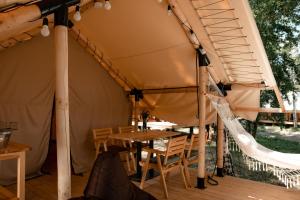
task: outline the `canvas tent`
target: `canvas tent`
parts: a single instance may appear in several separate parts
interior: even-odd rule
[[[220,1],[202,0],[195,1],[183,0],[172,0],[159,3],[155,0],[111,0],[112,10],[97,9],[93,8],[93,1],[83,0],[81,4],[82,20],[70,28],[69,51],[70,70],[69,71],[71,148],[72,162],[75,172],[81,172],[87,170],[92,160],[92,143],[89,129],[96,127],[113,127],[127,123],[130,115],[129,107],[131,103],[126,94],[133,88],[144,90],[144,98],[141,102],[141,106],[160,118],[181,125],[198,125],[197,111],[196,74],[196,49],[201,45],[206,52],[210,62],[208,69],[212,81],[226,85],[231,84],[232,89],[226,97],[236,115],[249,120],[255,120],[259,106],[260,89],[273,89],[281,105],[282,101],[247,0],[224,0]],[[0,36],[1,45],[0,60],[1,79],[0,120],[19,121],[19,131],[12,137],[17,141],[27,143],[33,147],[28,156],[27,169],[29,174],[38,171],[45,158],[47,147],[54,92],[53,48],[51,38],[41,38],[38,34],[42,23],[40,10],[33,4],[0,14]],[[207,100],[206,107],[206,123],[215,122],[217,114]],[[9,170],[4,163],[1,163],[1,172]],[[1,176],[13,177],[8,173],[2,173]],[[173,14],[169,17],[168,10],[170,6]],[[70,14],[74,11],[74,6],[69,9]],[[50,26],[54,18],[49,16]],[[15,15],[9,14],[15,11]]]
[[[1,58],[1,121],[14,121],[18,122],[18,130],[13,133],[12,140],[28,144],[33,148],[27,156],[27,174],[37,173],[44,162],[47,155],[50,133],[51,116],[53,111],[54,89],[53,44],[53,38],[44,38],[39,36],[27,42],[1,52],[0,58]],[[94,157],[94,151],[92,141],[92,136],[90,129],[94,127],[115,127],[127,124],[129,115],[129,103],[126,94],[92,58],[70,37],[70,68],[69,72],[70,80],[70,114],[71,146],[77,147],[71,149],[74,168],[76,172],[80,172],[88,170]],[[1,180],[14,177],[16,169],[16,165],[12,165],[5,162],[1,162]]]

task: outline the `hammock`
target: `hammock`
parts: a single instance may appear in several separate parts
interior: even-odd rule
[[[228,129],[237,146],[232,149],[241,150],[246,161],[250,169],[255,170],[271,171],[285,184],[287,188],[300,187],[300,154],[283,153],[276,151],[271,150],[257,143],[253,136],[246,131],[240,123],[238,119],[232,113],[228,103],[224,98],[207,95],[216,111],[217,111],[224,123]]]

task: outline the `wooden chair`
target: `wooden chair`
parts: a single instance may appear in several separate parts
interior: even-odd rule
[[[126,126],[122,127],[118,127],[119,131],[119,133],[126,133],[135,132],[135,127],[133,126]]]
[[[136,154],[136,150],[133,146],[131,141],[125,142],[126,141],[122,141],[123,147],[128,148],[129,148],[130,154],[131,159],[134,171],[136,171],[136,160],[134,156],[135,152]],[[133,126],[125,126],[123,127],[118,127],[119,133],[130,133],[135,131],[135,127]]]
[[[103,150],[106,151],[108,150],[109,137],[112,133],[113,135],[112,128],[100,128],[98,129],[94,129],[92,130],[93,134],[94,143],[96,150],[96,159],[99,153],[100,153],[101,145],[103,145]],[[128,151],[125,150],[120,152],[121,156],[123,155],[125,157],[127,165],[128,171],[131,171],[131,168],[129,160],[129,151]]]
[[[107,144],[109,139],[109,135],[113,134],[112,133],[112,128],[101,128],[99,129],[94,129],[92,130],[93,134],[94,143],[96,151],[96,158],[99,153],[100,153],[100,149],[103,144],[103,146],[104,151],[107,151],[107,148],[108,144]]]
[[[198,154],[199,138],[199,134],[193,134],[190,139],[186,144],[185,149],[186,156],[184,162],[185,170],[186,168],[185,173],[187,180],[188,185],[191,187],[190,173],[189,172],[188,167],[189,165],[198,163]]]
[[[142,149],[148,152],[146,161],[139,163],[142,165],[143,171],[142,179],[140,184],[140,188],[143,189],[144,183],[149,169],[155,169],[159,171],[160,172],[161,182],[166,199],[167,197],[168,199],[168,194],[166,182],[166,174],[176,169],[180,169],[181,174],[184,182],[185,188],[189,188],[188,187],[186,180],[184,167],[183,163],[185,158],[184,152],[186,141],[187,136],[181,136],[179,137],[173,138],[169,140],[166,151],[162,151],[155,149],[148,148]],[[156,154],[156,160],[151,160],[151,156],[152,152]]]
[[[198,162],[198,149],[199,143],[200,137],[199,139],[199,134],[194,134],[190,137],[192,138],[188,141],[187,142],[185,147],[186,155],[186,160],[189,166],[190,165]]]

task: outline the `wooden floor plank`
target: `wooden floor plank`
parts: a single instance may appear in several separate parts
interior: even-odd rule
[[[169,200],[189,200],[193,199],[202,200],[272,200],[300,200],[300,191],[296,190],[287,189],[283,187],[262,183],[234,177],[228,176],[221,178],[216,177],[219,183],[217,186],[212,186],[207,184],[207,188],[203,190],[193,188],[186,190],[180,175],[176,173],[175,174],[171,174],[167,181],[167,185],[169,193]],[[37,178],[26,181],[26,200],[57,200],[57,180],[56,176],[45,175]],[[74,197],[82,195],[85,186],[89,175],[85,174],[84,176],[72,176],[72,196]],[[145,190],[159,199],[165,199],[163,193],[159,180],[159,176],[145,183]],[[17,189],[14,185],[7,188],[13,192]],[[197,178],[193,177],[192,179],[195,185],[196,179]],[[193,171],[191,174],[196,175]]]
[[[0,187],[0,199],[6,199],[13,200],[17,200],[16,194],[13,193],[7,189],[1,186]]]

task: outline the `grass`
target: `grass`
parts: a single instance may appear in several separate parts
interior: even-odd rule
[[[271,172],[258,171],[255,171],[249,170],[243,159],[242,154],[241,152],[231,152],[233,163],[233,167],[235,174],[235,176],[239,177],[256,181],[264,182],[272,184],[284,186],[283,185]],[[280,138],[263,136],[258,135],[256,138],[257,142],[266,147],[273,150],[282,152],[287,153],[300,153],[300,142],[296,141],[292,141],[281,139]]]
[[[270,137],[262,136],[258,135],[256,138],[256,141],[262,145],[268,148],[273,150],[282,152],[287,153],[300,153],[300,142],[296,141],[291,141],[278,138],[274,137]]]

